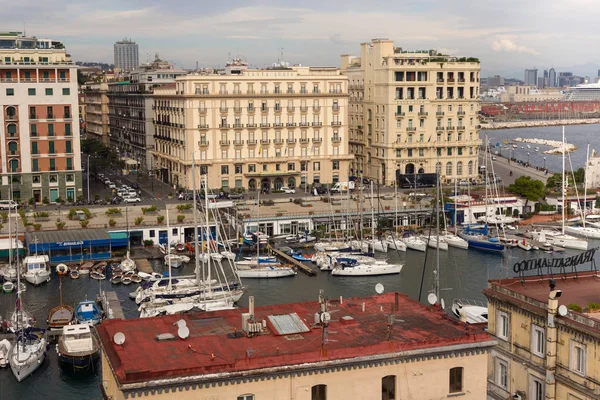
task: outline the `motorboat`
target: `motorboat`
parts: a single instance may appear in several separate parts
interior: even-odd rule
[[[13,282],[17,280],[17,267],[11,264],[0,269],[0,274],[4,279],[5,281],[9,281]]]
[[[0,368],[5,368],[8,366],[9,362],[9,354],[11,349],[13,345],[12,344],[9,340],[5,339],[4,339],[0,341]]]
[[[476,301],[472,300],[460,299],[455,299],[452,304],[451,308],[452,312],[456,317],[460,319],[464,319],[468,324],[487,323],[488,321],[488,308],[483,303]]]
[[[390,234],[386,237],[385,241],[387,242],[388,246],[388,250],[405,251],[407,250],[407,245],[401,240],[397,238]]]
[[[102,280],[106,279],[106,275],[105,274],[100,272],[93,271],[90,273],[90,277],[93,279],[98,280]]]
[[[76,324],[62,327],[62,334],[59,339],[56,348],[60,360],[63,365],[77,369],[86,369],[90,367],[99,359],[100,349],[99,341],[92,333],[89,325],[85,324]]]
[[[16,344],[10,349],[9,358],[9,363],[12,371],[16,379],[20,382],[33,373],[36,369],[40,367],[46,356],[46,348],[47,342],[43,335],[45,330],[33,328],[20,329],[16,332],[17,336]]]
[[[277,258],[274,256],[259,256],[255,257],[243,257],[244,261],[248,261],[249,262],[262,264],[264,263],[269,264],[273,263],[277,263]]]
[[[56,271],[59,276],[64,276],[68,274],[69,270],[68,266],[65,264],[61,264],[63,263],[56,265]]]
[[[291,256],[292,258],[298,261],[303,261],[301,262],[307,261],[311,261],[312,259],[312,255],[304,254],[300,252],[295,252],[291,254]]]
[[[11,293],[14,289],[15,285],[13,282],[7,281],[2,284],[2,291],[5,293]]]
[[[169,265],[173,268],[180,268],[184,263],[188,263],[190,260],[190,258],[184,255],[172,254],[168,254],[163,257],[165,258],[164,259],[165,265]]]
[[[421,239],[417,236],[406,236],[401,239],[405,244],[407,248],[413,250],[417,251],[424,252],[426,251],[427,243]]]
[[[76,306],[75,311],[75,318],[79,324],[88,324],[94,326],[101,322],[101,313],[95,302],[90,300],[86,300],[81,302]]]
[[[24,262],[26,270],[23,276],[28,282],[36,286],[41,284],[50,280],[50,276],[49,259],[47,255],[32,255],[24,258]]]
[[[600,228],[600,215],[594,214],[590,214],[590,215],[585,216],[586,224],[597,228]]]
[[[381,275],[398,274],[402,271],[403,264],[389,264],[384,261],[375,261],[377,262],[361,264],[357,262],[353,263],[344,262],[339,264],[331,270],[331,276],[366,276]]]
[[[439,236],[439,242],[437,235],[431,235],[429,238],[425,235],[421,235],[421,240],[423,240],[429,247],[434,248],[438,248],[438,245],[440,250],[448,251],[448,243],[445,241],[443,236]]]
[[[110,281],[113,284],[117,284],[121,283],[123,276],[124,275],[119,274],[115,274],[111,276]]]
[[[239,278],[278,278],[283,277],[294,276],[298,273],[291,267],[284,266],[278,265],[270,265],[256,264],[252,266],[248,266],[242,265],[241,267],[238,263],[237,268],[237,274]]]
[[[534,248],[533,247],[526,239],[520,239],[522,240],[518,240],[517,245],[520,248],[526,251],[530,251]]]
[[[156,272],[151,273],[147,273],[140,271],[137,274],[138,276],[142,278],[143,281],[154,281],[158,280],[162,278],[162,275]]]
[[[511,216],[501,215],[491,214],[493,215],[483,216],[478,218],[477,221],[483,223],[494,225],[504,225],[516,223],[517,219]]]

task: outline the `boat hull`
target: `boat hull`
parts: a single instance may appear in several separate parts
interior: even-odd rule
[[[417,240],[409,238],[404,240],[403,241],[408,249],[414,250],[416,251],[425,252],[426,250],[427,245],[424,241],[420,240]]]
[[[405,243],[398,239],[389,238],[387,239],[388,249],[389,249],[397,251],[404,251],[404,253],[407,249],[407,247]]]
[[[44,270],[40,270],[33,273],[27,273],[22,276],[26,279],[26,281],[36,286],[40,285],[45,282],[49,281],[50,277],[50,273],[49,272]]]
[[[71,368],[76,369],[86,369],[90,368],[98,361],[99,357],[99,352],[90,352],[89,354],[81,355],[72,355],[60,353],[59,358],[63,367]]]
[[[446,243],[450,246],[456,248],[464,249],[468,249],[469,246],[467,241],[457,236],[451,235],[447,235],[445,238]]]
[[[331,272],[331,276],[373,276],[380,275],[399,274],[402,268],[402,264],[388,264],[384,265],[372,264],[366,264],[357,266],[340,268],[340,267],[334,268]]]
[[[263,268],[247,269],[248,270],[240,269],[236,272],[240,278],[278,278],[292,276],[296,276],[296,271],[290,268],[270,267]]]
[[[9,355],[9,361],[11,369],[16,379],[20,382],[22,381],[34,372],[43,362],[46,356],[46,343],[45,339],[41,339],[38,343],[28,345],[25,347],[31,349],[30,355],[27,359],[23,359],[22,355],[17,355],[17,345],[13,346]]]
[[[600,239],[600,229],[596,227],[565,227],[565,232],[579,236],[586,237],[584,238]]]

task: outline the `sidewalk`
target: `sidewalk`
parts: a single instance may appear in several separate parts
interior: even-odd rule
[[[550,171],[547,175],[543,170],[538,170],[532,167],[528,167],[522,164],[516,163],[498,155],[496,155],[496,160],[494,160],[494,167],[499,166],[513,172],[514,178],[525,175],[530,176],[534,179],[540,180],[545,184],[547,180],[552,174]]]

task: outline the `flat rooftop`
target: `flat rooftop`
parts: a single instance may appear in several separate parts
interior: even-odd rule
[[[256,307],[254,319],[258,322],[266,321],[266,328],[261,335],[251,338],[241,333],[242,315],[249,309],[242,309],[128,320],[108,320],[97,327],[105,354],[120,386],[144,382],[144,387],[164,385],[179,378],[194,381],[237,378],[253,370],[275,372],[286,367],[309,368],[311,363],[345,360],[349,362],[359,362],[363,357],[376,356],[394,358],[408,357],[411,350],[431,349],[431,353],[436,353],[436,347],[480,344],[483,349],[495,343],[480,326],[470,326],[452,318],[436,307],[427,307],[399,293],[396,309],[395,292],[371,297],[328,301],[328,311],[331,315],[326,342],[322,347],[323,329],[313,321],[320,305],[317,301]],[[189,337],[183,340],[177,336],[179,319],[184,319],[189,330]],[[122,346],[115,344],[112,338],[121,331],[126,339]],[[167,333],[174,335],[171,340],[158,340],[157,335]],[[389,326],[391,314],[394,322]]]

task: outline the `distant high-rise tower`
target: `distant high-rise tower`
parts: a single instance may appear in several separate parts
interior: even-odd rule
[[[554,68],[551,68],[549,71],[549,77],[548,75],[549,85],[547,86],[551,87],[555,87],[557,86],[556,77],[556,72]]]
[[[121,71],[132,71],[138,68],[139,64],[139,56],[138,45],[134,42],[129,39],[124,39],[121,41],[119,41],[114,44],[114,62],[115,68],[119,68]]]
[[[537,85],[537,69],[525,69],[524,78],[524,84],[527,85]]]

